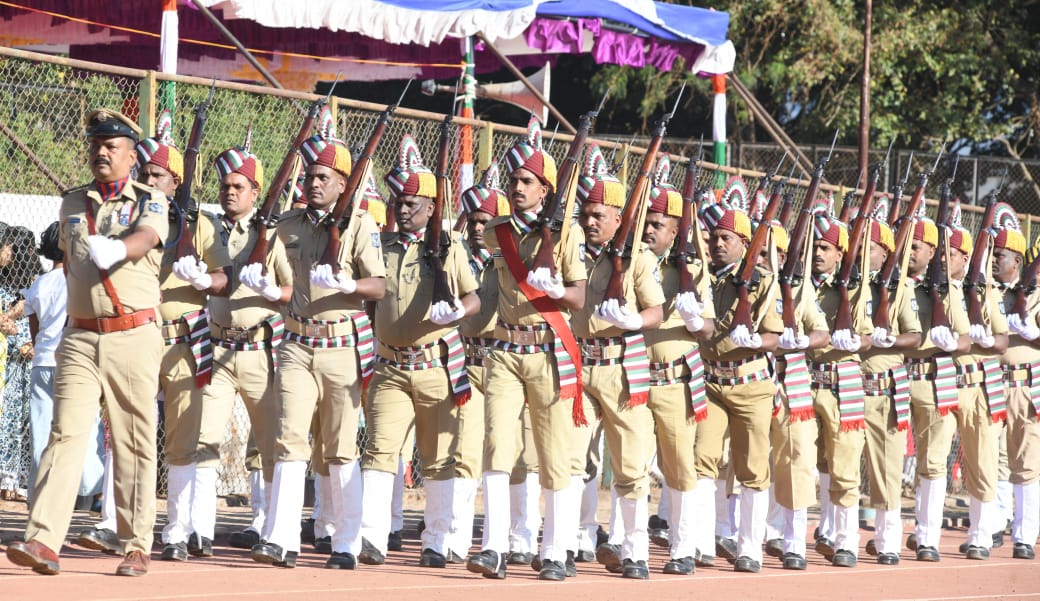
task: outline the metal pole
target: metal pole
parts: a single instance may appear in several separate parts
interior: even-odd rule
[[[221,22],[210,10],[197,0],[191,0],[192,3],[204,16],[229,42],[233,44],[249,63],[274,87],[280,89],[284,89],[283,87],[266,68],[261,65],[253,55]]]
[[[870,132],[870,59],[872,8],[872,0],[865,0],[865,13],[863,59],[863,71],[861,79],[861,94],[859,140],[859,173],[866,173],[869,162]]]
[[[483,42],[488,50],[516,77],[521,81],[550,112],[571,134],[576,134],[577,130],[543,95],[531,81],[525,76],[521,72],[510,59],[500,52],[482,33],[479,32],[474,35]]]
[[[0,121],[0,129],[29,160],[42,173],[56,185],[63,194],[68,188],[26,144],[4,123]]]

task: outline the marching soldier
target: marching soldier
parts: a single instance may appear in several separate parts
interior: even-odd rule
[[[857,301],[853,301],[851,330],[834,330],[834,323],[841,300],[835,282],[844,257],[849,250],[849,233],[845,224],[833,218],[828,206],[813,217],[814,240],[813,249],[812,282],[816,289],[817,299],[828,321],[831,332],[831,344],[809,352],[814,411],[818,419],[825,460],[829,470],[829,486],[825,487],[821,478],[821,496],[828,495],[834,507],[834,540],[824,536],[817,540],[816,549],[837,567],[855,567],[859,546],[859,513],[860,459],[865,441],[864,400],[863,382],[860,370],[860,351],[870,347],[870,336],[873,330],[859,310]],[[860,287],[855,296],[863,294]]]
[[[964,553],[968,559],[987,560],[993,543],[992,532],[999,520],[999,507],[996,500],[999,453],[999,424],[1006,415],[1005,394],[1000,358],[1008,348],[1008,327],[998,294],[990,283],[979,283],[968,290],[963,282],[972,253],[973,243],[970,233],[960,226],[960,210],[958,205],[947,229],[947,266],[951,288],[961,289],[961,295],[974,294],[980,296],[983,323],[969,325],[970,351],[955,356],[958,405],[954,414],[964,456],[964,479],[969,498],[969,525]]]
[[[486,413],[484,468],[485,525],[487,540],[482,551],[468,560],[467,569],[490,578],[505,579],[509,524],[509,478],[519,455],[517,430],[525,400],[529,404],[542,484],[547,510],[541,551],[542,567],[539,578],[562,579],[568,550],[576,549],[581,481],[585,470],[584,456],[571,448],[578,424],[585,423],[576,372],[576,343],[561,310],[581,308],[584,304],[586,274],[580,247],[584,241],[580,231],[570,231],[556,268],[555,279],[548,268],[530,269],[540,244],[539,233],[533,226],[544,203],[556,185],[556,166],[550,155],[541,148],[541,132],[535,120],[527,138],[508,150],[510,215],[493,219],[485,228],[484,239],[499,277],[498,322],[495,329],[495,347],[485,359]],[[553,233],[554,251],[559,250],[561,233]]]
[[[1007,445],[1011,483],[1014,491],[1014,514],[1012,526],[1013,558],[1031,560],[1035,558],[1034,545],[1040,532],[1040,422],[1037,417],[1040,412],[1040,392],[1036,388],[1040,382],[1040,292],[1032,287],[1033,283],[1020,280],[1026,244],[1025,238],[1009,219],[995,237],[993,255],[993,274],[1003,292],[1003,306],[1011,329],[1010,345],[1003,359],[1004,378],[1007,384]],[[1025,316],[1015,308],[1019,293],[1025,295]],[[994,526],[1001,526],[1003,520],[998,519]]]
[[[580,223],[585,233],[586,267],[588,280],[584,306],[572,313],[571,324],[582,350],[584,391],[592,401],[603,426],[615,476],[615,484],[624,535],[620,556],[598,550],[597,557],[608,569],[620,566],[624,578],[648,579],[649,540],[647,531],[649,482],[648,464],[652,454],[652,416],[646,404],[649,388],[649,363],[643,331],[656,328],[661,322],[664,299],[656,263],[649,253],[639,251],[640,242],[636,241],[633,257],[623,263],[632,279],[627,278],[623,300],[604,297],[613,272],[611,259],[606,250],[622,223],[621,213],[626,195],[624,185],[609,173],[598,146],[590,146],[585,175],[579,180],[578,198],[581,203]]]
[[[437,176],[423,165],[415,140],[408,134],[401,141],[400,164],[384,178],[395,197],[394,210],[398,232],[382,233],[381,242],[386,269],[386,296],[374,304],[375,330],[378,341],[377,360],[365,410],[369,439],[362,459],[364,490],[361,563],[383,564],[390,527],[390,508],[399,454],[414,419],[415,441],[421,460],[426,501],[420,566],[443,568],[447,562],[460,563],[464,560],[453,547],[458,544],[456,500],[475,497],[476,479],[457,477],[454,453],[458,445],[459,417],[456,408],[469,402],[470,386],[464,363],[465,351],[455,323],[479,311],[478,283],[469,265],[469,254],[460,238],[451,237],[446,246],[440,236],[428,252],[441,253],[451,299],[433,302],[436,274],[428,257],[427,229],[437,197]]]
[[[197,483],[212,480],[210,487],[215,489],[216,472],[195,474],[195,453],[202,422],[203,390],[211,375],[213,350],[208,331],[207,296],[226,297],[228,281],[224,270],[229,264],[226,244],[211,216],[175,204],[174,198],[179,185],[191,186],[191,182],[182,182],[184,171],[183,157],[170,138],[171,121],[167,111],[159,120],[156,137],[144,140],[137,144],[139,181],[164,193],[171,201],[171,211],[182,212],[175,220],[189,230],[178,235],[190,235],[200,256],[177,257],[177,244],[168,245],[164,253],[160,273],[162,331],[165,347],[160,373],[160,390],[163,396],[165,442],[164,453],[168,471],[167,486],[167,523],[162,532],[163,550],[160,559],[168,561],[186,561],[188,554],[200,557],[212,556],[212,529],[200,535],[200,520],[206,514],[215,514],[215,497],[196,497]]]
[[[163,244],[169,232],[167,201],[159,191],[130,180],[130,172],[138,157],[135,148],[141,129],[121,113],[100,108],[87,114],[88,154],[94,181],[64,194],[60,210],[61,246],[66,256],[69,322],[56,354],[58,358],[54,382],[54,414],[49,441],[42,457],[36,484],[36,498],[29,515],[24,542],[13,542],[5,551],[10,561],[45,575],[60,572],[58,554],[68,528],[91,427],[104,397],[110,426],[114,465],[118,534],[127,553],[115,574],[138,577],[148,572],[155,514],[156,456],[156,397],[163,346],[158,309],[160,303],[159,272]]]
[[[777,393],[773,401],[773,413],[770,430],[773,458],[773,494],[783,517],[779,521],[780,544],[767,541],[766,552],[781,559],[784,570],[806,570],[806,539],[808,507],[814,503],[817,429],[806,353],[825,347],[830,339],[829,328],[820,305],[802,287],[795,294],[794,318],[798,328],[784,328],[775,354]],[[773,221],[771,233],[777,256],[777,266],[785,265],[789,249],[789,236],[781,223]],[[769,270],[768,257],[759,264]],[[776,304],[781,314],[783,298]]]
[[[710,229],[709,241],[715,321],[715,331],[700,347],[704,361],[708,411],[706,419],[698,424],[695,457],[698,479],[696,487],[698,502],[710,522],[715,514],[715,495],[727,427],[734,448],[741,449],[730,456],[736,480],[741,484],[740,501],[741,512],[735,572],[760,572],[770,476],[769,457],[769,433],[772,402],[776,388],[771,375],[767,353],[775,350],[784,325],[775,310],[774,276],[758,268],[747,286],[753,329],[732,324],[739,296],[738,283],[734,281],[752,235],[750,218],[741,210],[715,204],[704,209],[704,219]]]
[[[309,208],[285,213],[276,228],[293,270],[293,290],[286,314],[286,333],[279,351],[278,420],[273,456],[275,463],[270,507],[261,542],[251,549],[255,561],[294,568],[300,547],[300,528],[307,460],[312,456],[308,435],[312,418],[317,408],[325,461],[329,464],[330,506],[322,509],[330,512],[335,529],[327,569],[354,569],[361,546],[361,477],[357,455],[356,434],[361,407],[361,386],[371,372],[373,345],[370,321],[364,310],[364,302],[382,299],[385,289],[385,273],[377,228],[371,217],[358,210],[346,225],[335,265],[318,263],[327,245],[330,227],[340,227],[340,223],[329,223],[329,213],[345,190],[351,166],[349,149],[341,142],[329,139],[313,146],[316,154],[307,160],[305,187]],[[240,277],[251,288],[262,291],[271,283],[262,279],[260,263],[247,266]]]
[[[227,425],[232,417],[236,396],[240,396],[249,416],[252,440],[259,454],[261,486],[259,494],[253,494],[254,520],[245,530],[231,534],[230,546],[248,549],[259,542],[266,515],[265,492],[270,491],[274,464],[272,454],[276,426],[276,381],[277,351],[285,327],[279,308],[291,295],[292,273],[284,247],[273,228],[267,231],[266,277],[259,291],[243,283],[241,278],[253,249],[259,240],[259,232],[253,219],[256,203],[263,185],[262,164],[248,149],[237,147],[225,151],[214,160],[220,184],[219,198],[223,214],[220,218],[221,237],[226,240],[231,260],[228,296],[210,298],[210,334],[213,341],[213,377],[203,392],[202,428],[196,454],[195,496],[207,509],[205,515],[195,518],[203,537],[212,538],[215,525],[216,471],[219,464],[219,452]],[[309,139],[304,146],[308,150],[313,143]]]
[[[698,340],[711,336],[714,325],[714,314],[703,259],[679,264],[679,257],[671,252],[678,236],[691,237],[691,231],[679,231],[680,219],[684,210],[682,194],[668,183],[670,162],[666,154],[658,160],[657,183],[652,190],[642,239],[655,257],[665,300],[660,328],[645,330],[650,367],[650,386],[647,405],[652,414],[656,433],[657,461],[664,478],[662,493],[670,501],[670,514],[659,516],[667,522],[670,558],[662,570],[668,574],[691,574],[695,571],[696,542],[693,536],[696,475],[693,452],[697,420],[706,418],[707,404],[704,394],[703,366],[697,347]],[[698,287],[695,292],[681,291],[679,270],[688,270]],[[699,239],[689,244],[700,244]]]
[[[866,439],[865,449],[870,487],[870,503],[875,509],[875,538],[866,545],[867,552],[877,556],[877,564],[898,565],[902,531],[901,505],[902,487],[902,470],[910,412],[910,396],[906,370],[903,364],[903,351],[920,347],[922,343],[921,326],[917,313],[912,307],[910,294],[896,294],[889,289],[889,283],[878,281],[877,275],[890,254],[896,252],[893,232],[883,219],[888,213],[887,199],[878,199],[874,218],[870,224],[870,278],[868,282],[870,295],[866,314],[871,315],[877,310],[880,294],[887,294],[895,301],[891,305],[891,332],[879,327],[873,330],[871,347],[861,353],[865,404]],[[902,281],[896,286],[906,287]]]
[[[928,218],[918,217],[910,246],[907,270],[913,295],[911,299],[912,308],[916,308],[923,332],[927,333],[920,348],[905,350],[906,366],[910,381],[911,413],[917,459],[917,491],[915,501],[917,523],[913,534],[908,537],[907,547],[916,551],[917,561],[939,562],[938,545],[941,533],[942,514],[946,493],[947,457],[950,451],[955,423],[951,411],[958,406],[956,370],[952,353],[964,353],[970,348],[969,328],[961,290],[951,285],[942,297],[942,307],[934,307],[925,277],[930,262],[938,246],[938,231],[935,223]],[[944,310],[952,327],[933,327],[933,310]]]

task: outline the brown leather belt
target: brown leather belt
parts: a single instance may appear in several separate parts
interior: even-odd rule
[[[120,316],[88,319],[70,317],[69,326],[76,328],[83,329],[102,334],[124,331],[132,329],[158,321],[155,309],[145,309]]]

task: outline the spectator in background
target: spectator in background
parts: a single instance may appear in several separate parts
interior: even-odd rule
[[[24,313],[24,301],[22,294],[42,272],[42,266],[36,251],[34,234],[27,228],[19,226],[6,228],[0,236],[0,329],[6,337],[7,353],[2,401],[0,405],[0,490],[6,499],[24,498],[28,484],[30,461],[28,429],[30,374],[33,350],[28,321]]]
[[[60,230],[58,222],[54,222],[42,233],[39,254],[53,262],[52,270],[41,276],[23,293],[25,300],[25,310],[34,346],[34,351],[30,381],[29,423],[31,454],[31,465],[28,483],[28,503],[32,504],[35,481],[41,455],[49,437],[53,415],[53,378],[56,363],[54,353],[62,334],[66,320],[67,290],[64,269],[64,253],[59,247]],[[103,456],[103,440],[98,444],[98,436],[93,436],[95,443],[89,447],[78,494],[82,496],[92,496],[100,494],[104,467]],[[101,423],[98,416],[96,424]]]

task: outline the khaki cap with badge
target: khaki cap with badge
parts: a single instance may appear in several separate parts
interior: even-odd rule
[[[90,111],[86,116],[86,137],[127,137],[132,139],[136,144],[139,140],[143,130],[132,120],[122,113],[108,109],[103,108]]]

